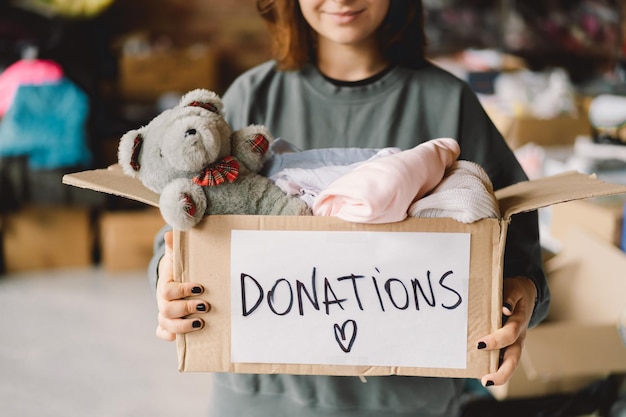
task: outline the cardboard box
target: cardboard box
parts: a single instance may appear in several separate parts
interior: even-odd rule
[[[492,106],[486,106],[485,108],[489,116],[494,124],[503,136],[510,147],[515,150],[528,143],[533,143],[540,146],[552,146],[573,145],[579,135],[591,135],[591,125],[585,113],[581,112],[579,117],[561,116],[549,119],[541,119],[525,115],[516,116],[507,114]]]
[[[155,235],[165,224],[159,211],[153,207],[142,210],[124,211],[111,211],[102,213],[99,218],[101,261],[103,268],[109,271],[122,271],[140,269],[146,269],[153,254],[153,243]]]
[[[626,203],[626,196],[622,195],[615,195],[595,198],[586,200],[573,201],[555,206],[551,208],[550,232],[553,237],[560,241],[565,240],[571,228],[582,228],[596,234],[600,238],[619,247],[622,237],[623,210]]]
[[[203,296],[213,307],[203,330],[178,337],[179,370],[188,371],[346,375],[409,375],[477,378],[496,369],[498,353],[477,350],[475,344],[479,338],[492,332],[501,325],[501,286],[504,245],[508,224],[514,214],[574,199],[626,192],[626,186],[604,183],[592,176],[570,173],[563,175],[517,184],[497,192],[502,218],[481,220],[472,224],[464,224],[448,219],[411,218],[395,224],[368,225],[345,222],[333,217],[209,216],[188,232],[174,231],[175,275],[203,283],[208,288]],[[419,281],[405,286],[405,297],[393,300],[404,276],[387,272],[394,267],[412,263],[411,259],[398,262],[393,258],[396,248],[386,251],[386,245],[393,245],[407,237],[426,240],[421,246],[412,246],[409,255],[418,258],[422,252],[431,253],[434,242],[458,237],[467,238],[467,252],[455,252],[446,247],[439,249],[444,260],[468,265],[467,277],[460,274],[466,287],[448,286],[446,293],[467,294],[467,298],[458,297],[454,306],[445,297],[431,304],[416,308],[419,287],[427,296],[432,266],[435,291],[430,291],[431,298],[446,285],[448,275],[426,259],[422,269],[416,268]],[[124,196],[156,206],[158,197],[138,182],[127,177],[117,168],[65,175],[64,183]],[[320,326],[301,325],[290,309],[305,308],[310,310],[317,300],[313,284],[317,269],[311,270],[307,255],[298,250],[307,238],[319,244],[319,235],[329,239],[309,250],[315,256],[340,242],[340,250],[319,258],[320,272],[319,311],[315,313]],[[232,359],[232,355],[245,358],[248,353],[271,356],[278,350],[291,358],[296,349],[285,348],[281,337],[290,338],[291,334],[298,335],[289,341],[297,345],[302,338],[307,339],[306,351],[317,352],[318,345],[331,347],[326,358],[300,361],[293,359],[282,361],[262,360],[256,361]],[[356,289],[347,295],[332,288],[339,280],[322,269],[348,263],[343,278],[356,287],[357,275],[363,272],[371,293],[378,294],[379,309],[375,302],[357,309]],[[273,287],[255,286],[253,276],[240,264],[270,246],[286,236],[277,260],[275,253],[245,267],[270,269],[270,278],[276,279]],[[443,352],[451,348],[447,344],[437,345],[439,340],[449,336],[444,329],[448,325],[458,325],[457,318],[448,323],[445,310],[464,311],[467,316],[461,321],[463,341],[453,347],[454,366],[450,366]],[[268,319],[256,322],[261,332],[250,344],[231,341],[241,340],[243,316],[260,306]],[[411,337],[423,311],[432,312],[425,324],[438,324],[419,335],[421,341],[411,346],[390,344],[387,335]],[[375,314],[363,325],[359,318],[365,309],[383,310],[383,298],[388,311],[411,311],[398,320],[383,319],[387,313]],[[374,326],[373,342],[364,347],[356,337],[358,320],[358,335]],[[294,288],[309,294],[290,304],[284,295]],[[396,357],[404,352],[417,361],[424,361],[425,366],[409,366]],[[412,354],[423,344],[437,350],[429,357]],[[380,238],[385,244],[372,253],[362,246],[362,241],[376,243]],[[292,283],[289,270],[305,265],[305,273]],[[345,307],[354,316],[332,316],[328,311],[332,307],[334,313]],[[268,326],[279,326],[284,322],[284,333],[262,332]],[[257,289],[252,303],[245,284]],[[442,359],[443,365],[431,366],[433,359]],[[464,361],[458,366],[458,352],[460,348]],[[358,349],[369,352],[359,357]],[[373,267],[364,273],[362,265]],[[312,333],[298,333],[303,327]],[[241,312],[236,307],[239,302],[244,306]],[[381,254],[391,257],[391,265]],[[393,239],[385,240],[389,231]],[[384,352],[374,352],[381,346]]]
[[[164,93],[177,93],[182,94],[196,88],[215,89],[218,81],[217,68],[217,56],[215,50],[205,45],[195,45],[187,48],[175,49],[139,54],[124,54],[120,57],[119,66],[119,86],[121,95],[126,99],[147,100],[154,100]]]
[[[552,295],[550,314],[546,322],[529,330],[520,365],[509,382],[503,386],[489,388],[497,398],[517,398],[574,392],[583,388],[595,380],[606,378],[609,374],[626,372],[626,339],[622,339],[620,332],[624,331],[623,317],[626,311],[626,280],[623,275],[626,268],[626,254],[594,234],[583,229],[572,228],[561,252],[546,262],[546,270]]]
[[[83,267],[91,265],[93,261],[94,236],[92,226],[90,210],[83,208],[79,208],[48,206],[26,206],[16,213],[5,214],[3,222],[3,252],[5,272],[11,273],[54,268]]]

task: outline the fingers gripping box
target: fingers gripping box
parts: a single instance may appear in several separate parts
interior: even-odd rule
[[[373,225],[346,222],[334,217],[225,215],[206,216],[198,225],[188,231],[174,231],[174,275],[182,280],[202,283],[207,290],[199,297],[212,304],[211,312],[202,316],[207,323],[202,330],[179,336],[176,341],[180,371],[346,375],[403,375],[477,378],[496,370],[499,354],[476,349],[476,341],[501,326],[501,287],[504,246],[508,225],[515,214],[567,201],[603,195],[626,193],[626,186],[602,182],[595,177],[575,172],[521,183],[499,190],[496,194],[502,217],[465,224],[446,218],[409,218],[402,222]],[[69,174],[63,178],[66,184],[122,196],[157,206],[159,198],[139,182],[123,175],[118,166]]]

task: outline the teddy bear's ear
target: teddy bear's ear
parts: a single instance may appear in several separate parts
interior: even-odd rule
[[[178,106],[180,107],[191,106],[195,106],[204,108],[217,114],[223,117],[223,104],[221,99],[215,92],[204,89],[196,89],[187,93],[182,97]]]
[[[126,133],[121,137],[118,149],[118,162],[125,174],[134,178],[138,177],[141,166],[139,160],[139,158],[144,138],[143,131],[141,130],[132,130]]]

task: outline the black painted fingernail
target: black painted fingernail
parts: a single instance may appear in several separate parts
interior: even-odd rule
[[[195,328],[196,328],[196,329],[201,327],[202,326],[202,322],[199,320],[195,320],[194,322],[193,320],[192,327]]]
[[[194,294],[198,294],[202,293],[202,288],[198,286],[196,286],[192,288],[191,292]]]
[[[477,349],[485,349],[487,347],[486,343],[481,341],[477,345]]]
[[[513,310],[511,304],[507,302],[505,302],[504,304],[503,302],[503,307],[504,307],[510,311],[512,312]]]
[[[493,381],[489,380],[488,380],[485,385],[487,387],[495,385]]]
[[[206,305],[204,304],[198,304],[197,307],[197,311],[205,312],[207,309]]]

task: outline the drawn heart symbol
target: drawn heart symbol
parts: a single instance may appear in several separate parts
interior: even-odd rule
[[[334,324],[334,331],[337,342],[342,350],[347,353],[351,351],[354,342],[357,334],[357,325],[355,321],[350,319],[345,321],[341,326],[338,324]],[[349,341],[346,346],[345,342],[348,340],[346,329],[347,325],[351,325],[351,336],[349,337]]]

